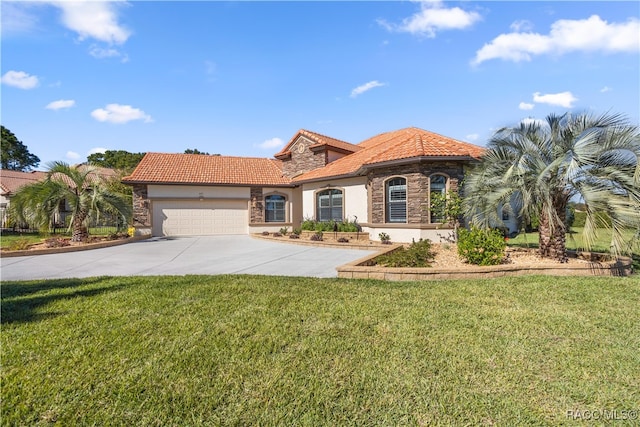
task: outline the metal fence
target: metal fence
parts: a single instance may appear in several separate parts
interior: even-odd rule
[[[90,235],[106,235],[121,231],[125,231],[128,227],[128,223],[117,215],[102,214],[98,216],[93,216],[88,219],[87,223]],[[2,233],[36,233],[42,231],[30,224],[20,223],[11,218],[6,208],[0,206],[0,222]],[[61,212],[52,217],[49,232],[56,234],[66,234],[71,235],[70,225],[72,216],[72,212]]]

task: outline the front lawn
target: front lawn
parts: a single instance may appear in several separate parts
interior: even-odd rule
[[[393,282],[248,276],[101,278],[2,283],[2,425],[285,425],[550,425],[584,423],[567,417],[568,411],[637,411],[640,398],[640,278],[585,278],[525,277],[473,281]]]

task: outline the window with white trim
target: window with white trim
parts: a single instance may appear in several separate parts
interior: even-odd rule
[[[336,189],[329,189],[321,191],[316,194],[316,206],[317,210],[316,215],[316,219],[322,222],[334,220],[340,222],[343,220],[343,194],[342,190]]]
[[[441,197],[446,197],[447,177],[443,175],[435,174],[430,177],[430,197],[433,195],[437,195]],[[437,213],[432,211],[430,217],[430,223],[440,223],[444,222],[444,218]]]
[[[265,222],[286,222],[286,208],[285,210],[286,202],[286,198],[281,195],[269,195],[265,197]]]
[[[407,190],[406,179],[402,178],[394,178],[386,182],[386,223],[407,223]]]

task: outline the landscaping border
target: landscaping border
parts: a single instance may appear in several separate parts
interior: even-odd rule
[[[73,252],[110,247],[147,239],[151,237],[151,235],[144,235],[140,236],[135,236],[123,239],[110,240],[80,245],[75,245],[62,247],[24,250],[18,250],[12,251],[4,250],[0,252],[0,257],[4,258],[25,256],[42,255],[60,253]]]
[[[632,259],[628,257],[620,257],[613,261],[597,261],[596,259],[607,256],[607,254],[599,254],[568,252],[569,256],[575,258],[579,257],[587,259],[587,262],[580,264],[564,264],[540,265],[526,264],[520,265],[470,266],[462,269],[432,268],[404,268],[378,267],[374,265],[374,259],[386,253],[396,250],[400,245],[395,245],[387,250],[361,258],[337,268],[338,278],[361,279],[373,279],[395,281],[412,281],[450,279],[470,279],[491,278],[507,276],[538,275],[563,276],[595,276],[624,277],[632,275]]]

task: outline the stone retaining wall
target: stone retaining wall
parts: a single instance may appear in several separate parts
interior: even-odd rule
[[[621,257],[614,261],[593,261],[577,264],[517,265],[477,266],[470,266],[463,269],[423,268],[400,268],[376,267],[374,259],[382,254],[381,252],[360,259],[337,268],[339,278],[362,279],[372,279],[396,281],[413,281],[447,279],[470,279],[489,278],[507,276],[533,275],[570,276],[629,276],[632,272],[632,259],[628,257]],[[383,253],[387,253],[397,249],[400,245],[396,245]]]
[[[345,238],[351,241],[369,241],[369,232],[343,232],[323,231],[322,236],[324,241],[336,241],[341,238]],[[311,231],[303,230],[300,235],[300,238],[306,240],[310,240],[311,236],[315,234],[315,231]]]

